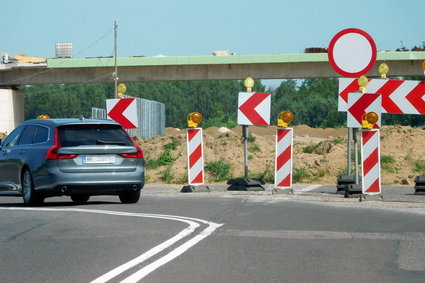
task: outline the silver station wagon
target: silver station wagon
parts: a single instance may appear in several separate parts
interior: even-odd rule
[[[0,153],[0,195],[17,196],[22,196],[24,204],[30,206],[41,205],[45,198],[64,195],[69,196],[75,203],[84,203],[93,195],[118,195],[122,203],[135,203],[139,201],[141,190],[144,185],[144,160],[142,150],[119,124],[110,120],[74,119],[35,119],[26,121],[13,130],[1,144]]]

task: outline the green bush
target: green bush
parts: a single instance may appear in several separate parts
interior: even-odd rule
[[[214,179],[213,180],[217,182],[221,182],[227,180],[231,178],[231,165],[222,159],[218,161],[215,161],[207,162],[205,168],[206,171],[209,172]]]

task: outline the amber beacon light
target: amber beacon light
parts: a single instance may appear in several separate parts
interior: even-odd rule
[[[379,118],[378,114],[375,112],[368,112],[364,114],[363,113],[362,120],[362,127],[368,129],[372,129],[377,122]]]
[[[198,112],[191,112],[187,117],[187,121],[189,129],[190,128],[196,128],[198,125],[202,120],[202,114]]]
[[[294,117],[292,112],[288,111],[282,111],[284,112],[280,112],[278,116],[278,126],[281,127],[288,127],[288,124],[292,122]]]

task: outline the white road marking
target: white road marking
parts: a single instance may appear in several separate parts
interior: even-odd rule
[[[153,214],[137,213],[113,211],[72,208],[40,208],[18,207],[0,207],[0,210],[42,211],[49,212],[55,212],[59,211],[66,212],[92,213],[119,216],[136,217],[162,219],[178,221],[183,222],[190,225],[173,237],[158,245],[136,258],[118,267],[95,279],[90,283],[95,283],[106,282],[112,279],[137,265],[142,263],[153,256],[168,248],[177,242],[193,233],[200,226],[199,222],[209,226],[198,235],[179,246],[166,255],[146,266],[124,280],[123,282],[137,282],[158,268],[164,265],[182,254],[205,238],[210,235],[219,227],[224,225],[200,219],[180,216]]]

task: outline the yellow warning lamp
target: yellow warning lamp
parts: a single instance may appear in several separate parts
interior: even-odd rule
[[[117,96],[118,98],[122,98],[127,89],[124,83],[120,83],[117,88],[118,93]]]
[[[360,86],[359,90],[363,93],[367,92],[366,91],[366,87],[368,83],[368,81],[367,77],[363,75],[364,76],[361,76],[358,80],[358,85]]]
[[[284,112],[280,112],[278,116],[278,127],[288,127],[288,124],[292,122],[294,117],[292,112],[288,111],[282,111]]]
[[[377,122],[379,118],[378,114],[375,112],[366,112],[368,113],[364,113],[362,117],[362,127],[368,129],[372,129]]]
[[[48,115],[44,114],[37,116],[37,119],[50,119],[50,117]]]
[[[385,63],[381,63],[378,69],[379,73],[381,74],[381,78],[384,79],[388,78],[387,77],[387,73],[389,72],[389,68],[387,64]]]
[[[252,92],[252,89],[254,85],[254,81],[253,78],[249,77],[247,77],[244,81],[244,85],[247,89],[247,92]]]
[[[187,121],[189,129],[190,128],[196,128],[198,125],[202,120],[202,114],[198,112],[191,112],[187,117]]]

